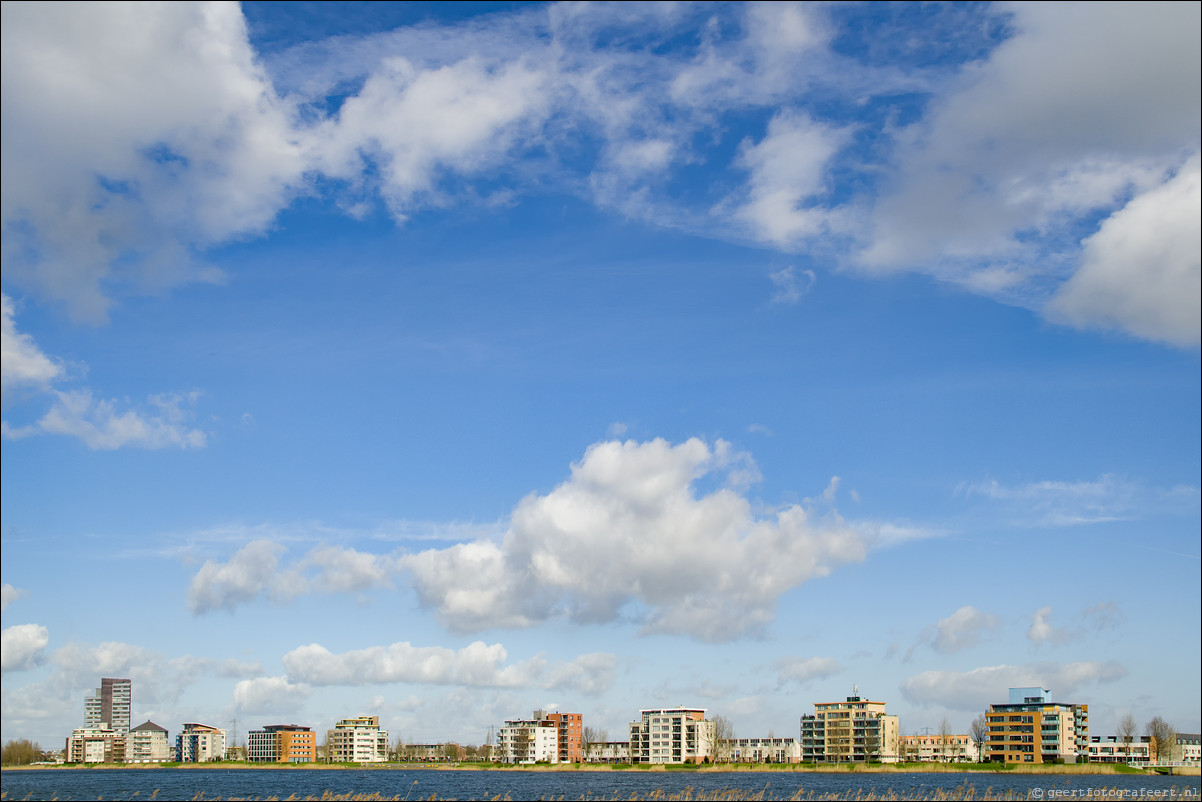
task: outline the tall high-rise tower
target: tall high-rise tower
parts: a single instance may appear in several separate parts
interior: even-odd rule
[[[116,678],[102,678],[102,686],[85,699],[85,728],[104,728],[123,733],[129,733],[132,697],[132,685],[130,679]]]

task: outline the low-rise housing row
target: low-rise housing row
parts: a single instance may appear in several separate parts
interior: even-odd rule
[[[978,760],[978,744],[969,734],[952,734],[945,736],[933,734],[905,735],[900,737],[900,755],[903,760],[917,762],[974,762]]]

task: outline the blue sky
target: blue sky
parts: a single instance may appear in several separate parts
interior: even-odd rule
[[[3,735],[55,745],[82,721],[82,697],[106,675],[133,678],[135,716],[175,730],[187,720],[245,729],[286,720],[324,729],[343,716],[378,713],[395,738],[481,743],[489,726],[542,707],[578,712],[617,739],[641,706],[700,705],[731,718],[739,735],[792,734],[812,704],[860,692],[887,702],[908,733],[949,720],[958,731],[1012,685],[1044,685],[1059,700],[1090,703],[1093,732],[1110,733],[1123,713],[1202,730],[1199,694],[1199,9],[1198,5],[656,5],[186,3],[155,6],[3,6]]]

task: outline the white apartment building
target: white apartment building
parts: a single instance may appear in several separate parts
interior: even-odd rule
[[[518,764],[551,763],[558,762],[559,750],[559,728],[556,722],[545,718],[536,718],[528,720],[509,720],[498,732],[497,745],[494,759],[499,762]]]
[[[167,729],[148,721],[142,724],[130,729],[126,740],[125,759],[126,763],[160,763],[174,760],[174,753],[171,747]]]
[[[176,737],[176,757],[181,762],[206,762],[222,760],[225,754],[227,737],[225,730],[198,723],[184,723],[182,732]]]
[[[630,758],[632,763],[666,764],[699,763],[712,760],[715,754],[715,723],[705,719],[705,709],[677,707],[673,708],[645,709],[641,711],[641,720],[630,723]]]
[[[361,716],[340,720],[328,733],[327,759],[332,762],[347,763],[379,763],[386,762],[388,757],[389,737],[388,731],[380,729],[378,716]]]

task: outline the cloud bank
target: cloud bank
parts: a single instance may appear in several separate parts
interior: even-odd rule
[[[381,204],[401,224],[421,210],[509,202],[527,193],[572,193],[625,215],[703,235],[816,254],[831,268],[855,268],[867,275],[915,270],[1004,301],[1042,310],[1053,321],[1188,347],[1199,345],[1199,76],[1179,66],[1198,62],[1200,18],[1197,4],[1075,6],[1046,4],[943,10],[932,21],[970,43],[960,61],[920,59],[921,42],[865,42],[857,55],[835,44],[849,9],[832,6],[682,4],[638,9],[557,5],[302,44],[262,59],[235,4],[177,4],[133,6],[6,4],[3,11],[3,221],[5,281],[65,306],[77,320],[102,322],[119,296],[223,277],[203,260],[213,245],[264,233],[296,197],[321,195],[355,216]],[[49,382],[55,366],[26,351],[22,380]],[[887,68],[874,55],[873,44],[896,50]],[[710,172],[702,182],[683,180],[700,165]]]

